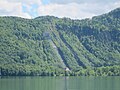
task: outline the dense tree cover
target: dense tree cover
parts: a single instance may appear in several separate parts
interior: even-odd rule
[[[61,76],[65,75],[76,76],[87,76],[91,75],[96,76],[114,76],[112,75],[120,76],[120,8],[118,8],[106,14],[98,16],[93,17],[92,19],[74,20],[67,18],[59,18],[52,16],[44,16],[38,17],[34,19],[25,19],[17,17],[0,17],[0,75],[29,75],[52,76]],[[71,70],[65,72],[65,67],[69,68]]]

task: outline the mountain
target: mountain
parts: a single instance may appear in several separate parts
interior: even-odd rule
[[[0,75],[35,75],[45,75],[49,76],[60,75],[101,75],[120,75],[120,8],[118,8],[108,13],[98,16],[96,16],[91,19],[75,20],[73,20],[69,18],[59,18],[52,16],[42,16],[32,19],[26,19],[18,17],[0,17]],[[67,68],[68,71],[65,71],[65,68]]]

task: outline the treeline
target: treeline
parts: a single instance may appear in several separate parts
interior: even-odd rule
[[[41,69],[41,70],[37,68],[34,66],[23,67],[19,66],[15,68],[16,67],[12,66],[8,67],[9,66],[4,67],[0,67],[0,75],[3,76],[120,76],[120,66],[116,66],[115,64],[115,66],[99,67],[94,67],[93,69],[89,68],[85,69],[81,68],[82,69],[75,71],[73,71],[69,70],[71,71],[66,71],[62,69],[52,69],[51,67],[51,71],[49,68],[49,70],[45,69]]]
[[[103,67],[105,66],[99,67],[94,67],[92,70],[91,68],[83,69],[75,73],[75,76],[120,76],[120,66],[115,66],[117,65],[113,66],[109,66]]]

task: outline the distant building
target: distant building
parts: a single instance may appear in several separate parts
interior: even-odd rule
[[[70,69],[66,67],[65,70],[66,71],[70,71]]]

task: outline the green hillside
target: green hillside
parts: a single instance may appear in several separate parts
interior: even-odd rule
[[[92,75],[96,76],[107,75],[111,76],[114,75],[120,75],[120,8],[118,8],[108,13],[98,16],[93,17],[92,19],[74,20],[67,18],[59,18],[52,16],[41,16],[34,19],[25,19],[18,17],[0,17],[0,75],[29,75],[52,76],[69,75],[73,76],[80,75],[85,75],[83,76]],[[64,68],[68,68],[70,71],[65,72]]]

